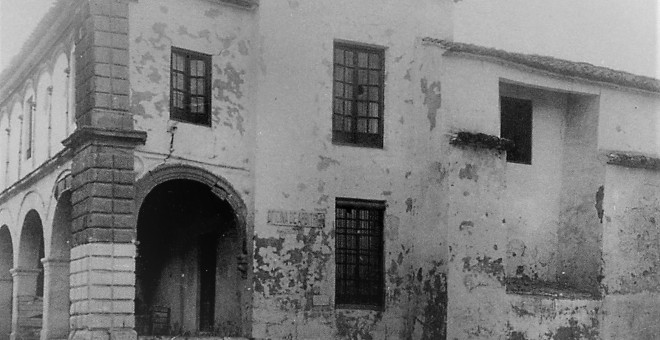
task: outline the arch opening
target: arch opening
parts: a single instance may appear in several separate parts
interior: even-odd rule
[[[14,260],[13,255],[13,248],[11,236],[9,229],[7,225],[2,225],[0,228],[0,340],[5,340],[10,339],[12,319],[12,307],[13,281],[10,270],[12,269]]]
[[[23,224],[19,244],[18,265],[14,270],[14,282],[17,286],[17,291],[14,312],[17,312],[16,323],[12,330],[17,334],[14,338],[19,337],[26,339],[40,339],[43,314],[44,272],[42,260],[44,256],[44,242],[42,221],[37,211],[31,209],[26,215]]]
[[[139,335],[239,336],[242,332],[242,314],[241,310],[242,290],[245,280],[238,269],[244,246],[244,241],[239,230],[236,213],[230,204],[218,197],[208,185],[189,179],[172,179],[157,185],[147,194],[140,208],[137,226],[138,252],[136,263],[136,328]]]
[[[55,208],[48,257],[42,261],[44,272],[44,292],[43,296],[44,304],[42,339],[63,339],[68,337],[69,331],[70,299],[69,291],[70,287],[70,260],[71,238],[71,216],[72,208],[70,191],[66,191],[60,195]]]

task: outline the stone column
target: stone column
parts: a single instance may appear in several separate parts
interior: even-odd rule
[[[69,331],[69,259],[42,259],[44,270],[44,295],[43,320],[41,334],[41,339],[67,339]]]
[[[606,167],[603,230],[603,279],[601,283],[604,290],[601,339],[656,339],[660,333],[660,244],[660,159],[623,153],[611,153]]]
[[[447,281],[448,308],[447,325],[447,339],[497,339],[506,333],[507,309],[504,263],[506,247],[506,228],[503,220],[502,195],[505,185],[506,153],[499,150],[504,142],[497,137],[480,134],[466,134],[453,137],[444,159],[446,190],[445,210],[443,214],[447,222],[449,253]]]
[[[135,339],[134,323],[135,267],[135,228],[134,185],[135,179],[133,157],[135,146],[146,141],[146,133],[134,130],[128,102],[130,92],[128,46],[128,0],[83,0],[80,5],[81,25],[75,51],[76,131],[63,143],[74,152],[72,167],[72,222],[73,242],[71,251],[70,286],[71,307],[70,312],[70,339],[83,340]]]
[[[24,317],[29,310],[39,306],[34,306],[37,282],[37,278],[40,272],[39,269],[15,268],[10,270],[13,280],[12,316],[12,331],[10,337],[11,340],[18,340],[38,338],[38,334],[35,335],[33,331],[35,328],[39,329],[41,325],[27,324],[28,320]]]
[[[10,277],[9,279],[0,279],[0,340],[8,340],[12,329],[12,307],[13,285],[13,281]]]

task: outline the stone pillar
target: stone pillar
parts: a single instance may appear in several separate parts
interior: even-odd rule
[[[447,281],[448,308],[447,325],[447,339],[496,339],[507,333],[506,329],[508,304],[506,298],[504,262],[506,249],[506,232],[503,216],[501,196],[505,187],[505,176],[506,154],[498,149],[503,142],[497,137],[480,134],[466,134],[453,137],[443,162],[445,170],[446,199],[443,214],[447,222],[449,253]]]
[[[0,340],[9,340],[12,327],[12,307],[13,285],[13,279],[0,279]]]
[[[603,304],[602,339],[656,339],[660,333],[660,245],[660,159],[622,153],[611,153],[606,167],[603,230],[603,275],[602,286],[605,294]]]
[[[41,339],[68,339],[69,328],[69,259],[42,259],[44,271],[44,295],[43,320],[41,334]]]
[[[40,272],[40,269],[15,268],[10,270],[13,280],[12,316],[12,331],[10,337],[11,340],[18,340],[38,338],[38,334],[34,334],[34,328],[39,329],[41,326],[39,318],[39,325],[31,324],[27,324],[26,313],[29,309],[34,309],[34,303],[36,299],[35,295],[37,283],[37,278]],[[38,310],[39,304],[36,305]]]
[[[84,0],[81,5],[82,26],[76,44],[75,82],[77,130],[63,143],[74,152],[72,167],[72,222],[73,242],[71,251],[70,284],[70,339],[81,340],[135,339],[133,301],[135,293],[135,228],[134,185],[135,179],[133,157],[135,146],[146,141],[146,133],[134,130],[128,103],[130,88],[128,66],[128,0]]]

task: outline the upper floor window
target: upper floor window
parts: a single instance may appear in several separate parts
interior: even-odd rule
[[[383,134],[384,50],[376,48],[344,43],[334,43],[333,122],[333,143],[340,144],[348,144],[360,146],[382,148],[383,144]]]
[[[336,246],[336,288],[335,301],[337,306],[344,307],[372,308],[379,309],[384,306],[384,254],[383,225],[385,206],[384,202],[337,198],[336,204],[335,218]]]
[[[172,47],[171,61],[171,90],[170,97],[171,101],[170,108],[170,119],[196,124],[211,126],[211,56],[204,54]]]
[[[26,159],[30,159],[33,153],[34,139],[34,113],[36,105],[32,96],[26,101],[25,112],[26,132],[25,149],[25,155]]]
[[[518,99],[504,96],[500,97],[501,119],[501,124],[500,137],[514,141],[514,149],[507,152],[507,161],[515,163],[531,164],[532,160],[532,100]]]

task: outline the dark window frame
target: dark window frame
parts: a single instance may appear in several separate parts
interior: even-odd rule
[[[211,116],[211,102],[212,95],[211,91],[212,75],[212,59],[211,55],[175,47],[171,47],[171,54],[170,77],[170,119],[172,120],[210,127],[212,125]],[[192,93],[191,84],[192,79],[204,79],[203,89],[204,93],[201,95]],[[191,70],[191,61],[202,61],[204,65],[203,76],[192,75]],[[192,99],[195,98],[202,98],[204,107],[202,112],[192,112]],[[175,55],[184,58],[184,70],[178,70],[175,64],[176,62]],[[175,78],[178,74],[182,75],[183,89],[179,89],[175,87]],[[182,97],[182,104],[183,108],[177,107],[175,97],[178,92]]]
[[[354,43],[335,41],[333,51],[333,63],[332,138],[333,144],[375,148],[383,148],[384,130],[384,104],[385,48]],[[367,53],[366,67],[360,66],[359,53]],[[366,72],[367,76],[366,84],[360,82],[360,72]],[[377,104],[377,116],[370,115],[372,104]],[[367,132],[360,132],[358,124],[366,122],[365,128]],[[371,80],[372,72],[377,72],[378,79],[374,84]],[[366,115],[359,115],[358,104],[366,111]],[[377,132],[371,132],[373,122],[377,122]],[[377,60],[373,62],[373,56],[377,56]],[[340,50],[343,58],[338,57]],[[377,95],[377,99],[371,99]]]
[[[26,102],[27,109],[25,110],[26,118],[25,116],[26,126],[26,136],[25,155],[25,159],[28,160],[32,158],[34,149],[34,137],[36,102],[35,104],[34,96],[31,96]]]
[[[522,164],[531,165],[533,156],[532,151],[533,140],[532,136],[533,124],[533,104],[532,100],[505,96],[500,96],[500,137],[512,140],[514,143],[514,148],[507,152],[507,162]]]
[[[335,211],[335,307],[341,309],[358,309],[383,310],[385,306],[385,254],[384,221],[386,206],[385,201],[376,201],[348,198],[336,198]],[[355,248],[350,247],[350,236],[354,237]],[[351,280],[354,284],[353,294],[349,293]],[[361,220],[368,225],[366,229],[360,224]],[[367,241],[367,246],[361,248],[362,241]],[[354,267],[352,271],[348,269],[353,263]],[[345,210],[344,214],[340,214],[340,210]],[[369,226],[369,222],[373,222],[373,226]],[[366,211],[366,216],[360,213]]]

